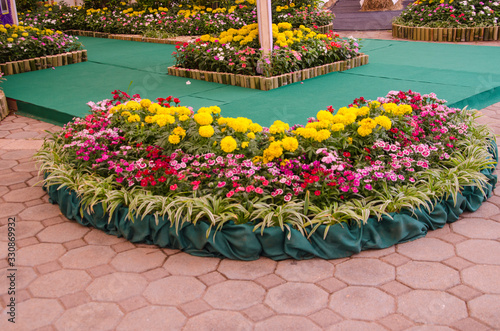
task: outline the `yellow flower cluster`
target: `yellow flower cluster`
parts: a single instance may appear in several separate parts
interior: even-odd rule
[[[16,25],[12,25],[8,24],[2,25],[0,23],[0,34],[3,34],[7,36],[7,42],[13,42],[16,38],[23,37],[27,37],[31,34],[35,36],[51,35],[56,34],[62,34],[62,31],[56,31],[49,29],[41,29],[34,27],[30,26]]]
[[[311,38],[320,39],[326,39],[330,40],[333,39],[323,34],[318,34],[310,29],[302,25],[298,29],[294,29],[290,23],[284,22],[272,25],[272,30],[274,43],[282,47],[286,47],[296,42],[299,42],[307,40]],[[238,42],[242,46],[249,44],[258,39],[259,32],[257,23],[253,23],[245,26],[238,30],[232,28],[226,31],[223,31],[218,37],[214,37],[207,34],[200,37],[200,40],[204,42],[218,42],[222,44],[225,44],[233,42]]]
[[[387,103],[383,105],[383,107],[384,111],[391,114],[398,116],[400,116],[413,113],[412,112],[412,107],[409,105],[399,105],[399,106],[394,103]]]
[[[281,6],[277,6],[276,9],[277,12],[280,12],[284,10],[288,10],[290,8],[294,8],[296,4],[292,3],[288,6],[289,5]]]
[[[233,152],[237,147],[237,143],[235,139],[231,136],[227,136],[223,138],[220,143],[221,148],[224,152],[229,153]]]
[[[272,141],[269,146],[269,147],[264,150],[263,154],[262,159],[259,158],[255,161],[261,161],[261,160],[265,163],[271,162],[273,160],[283,155],[284,150],[291,152],[296,151],[299,146],[299,143],[296,137],[285,137],[284,139],[277,141]]]

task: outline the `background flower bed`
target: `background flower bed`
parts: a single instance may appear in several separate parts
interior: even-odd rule
[[[19,18],[25,25],[64,30],[82,30],[121,34],[140,34],[150,37],[169,37],[183,35],[200,35],[208,33],[219,33],[230,28],[239,28],[245,25],[257,22],[257,14],[254,0],[238,0],[219,3],[220,8],[212,9],[209,2],[204,5],[192,5],[186,2],[164,4],[157,2],[149,4],[142,2],[128,5],[125,1],[118,3],[109,8],[71,7],[64,5],[47,5],[33,10],[19,13]],[[315,1],[296,1],[297,5],[282,0],[273,2],[273,22],[289,22],[296,27],[302,24],[310,27],[327,25],[332,22],[333,16],[331,12],[317,8]]]
[[[229,222],[251,224],[255,230],[278,227],[310,234],[320,226],[326,226],[325,237],[329,227],[340,222],[366,223],[370,217],[387,219],[389,212],[420,213],[424,208],[431,212],[436,201],[452,199],[455,204],[465,186],[474,186],[486,196],[489,177],[483,173],[494,168],[495,161],[489,151],[493,137],[485,127],[474,124],[475,111],[451,109],[433,95],[422,95],[412,92],[393,92],[377,101],[358,99],[350,106],[339,109],[335,114],[327,110],[321,111],[304,126],[287,124],[277,120],[268,130],[246,118],[223,118],[217,106],[202,108],[194,114],[191,109],[179,106],[180,100],[171,97],[161,98],[155,103],[115,91],[113,99],[91,104],[92,114],[67,125],[59,135],[48,141],[38,155],[49,186],[61,185],[77,192],[84,207],[91,208],[99,203],[111,216],[120,205],[128,207],[128,217],[151,215],[157,219],[167,216],[177,228],[186,223],[204,223],[208,232]]]
[[[309,28],[302,25],[297,29],[293,29],[291,24],[287,23],[273,24],[273,31],[274,47],[268,55],[264,55],[260,47],[258,37],[258,24],[247,25],[238,30],[232,29],[223,32],[218,36],[205,35],[193,42],[180,43],[176,46],[177,50],[173,54],[176,59],[175,67],[246,75],[261,75],[268,77],[310,68],[353,58],[359,55],[359,45],[357,40],[353,38],[343,39],[331,31],[326,34],[318,34]]]
[[[487,0],[465,0],[461,1],[451,0],[443,0],[439,1],[433,0],[425,0],[421,1],[417,1],[407,7],[399,16],[394,19],[394,23],[406,26],[439,28],[440,27],[479,27],[498,26],[500,17],[500,2]]]
[[[5,26],[0,25],[0,63],[4,63],[8,62],[34,58],[43,56],[60,54],[79,50],[83,49],[83,45],[79,42],[77,37],[70,36],[65,34],[60,31],[56,31],[48,29],[39,29],[35,27],[19,25],[20,26],[6,24]]]

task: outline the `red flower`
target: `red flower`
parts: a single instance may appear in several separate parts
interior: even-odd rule
[[[352,155],[348,152],[343,152],[343,156],[345,157],[349,157]]]
[[[174,184],[170,186],[170,190],[175,191],[177,188],[177,184]]]
[[[313,193],[317,196],[321,195],[321,191],[318,190]]]
[[[176,104],[180,103],[180,100],[178,98],[174,98],[173,102],[174,100],[174,104],[175,102]]]

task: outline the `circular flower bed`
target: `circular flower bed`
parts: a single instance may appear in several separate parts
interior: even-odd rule
[[[353,38],[343,39],[331,31],[327,34],[320,34],[302,25],[298,29],[294,29],[290,23],[279,23],[272,25],[274,44],[274,48],[268,55],[264,55],[260,47],[258,36],[258,24],[247,25],[238,30],[232,29],[223,32],[216,37],[208,35],[203,35],[194,42],[178,43],[176,47],[177,51],[173,53],[176,60],[175,66],[180,68],[222,72],[246,75],[262,75],[268,77],[301,70],[348,59],[353,58],[360,54],[358,41]]]
[[[423,236],[427,231],[456,220],[463,210],[476,210],[496,184],[496,176],[491,175],[496,163],[494,137],[486,127],[475,123],[476,111],[450,108],[433,94],[423,95],[413,92],[393,92],[374,101],[361,98],[335,112],[331,107],[320,111],[304,125],[292,125],[277,120],[267,129],[247,118],[224,117],[217,106],[199,108],[196,112],[173,97],[160,98],[155,102],[115,90],[113,99],[91,104],[92,114],[67,124],[62,131],[46,141],[37,155],[51,199],[59,204],[64,214],[86,225],[91,225],[133,241],[152,243],[167,247],[180,248],[194,254],[249,259],[264,255],[275,259],[319,257],[330,258],[347,256],[364,249],[381,248]]]
[[[500,2],[496,1],[464,0],[465,1],[443,0],[439,1],[433,0],[419,0],[408,6],[393,22],[393,36],[399,38],[415,40],[432,41],[488,41],[500,39],[499,21],[500,15]]]

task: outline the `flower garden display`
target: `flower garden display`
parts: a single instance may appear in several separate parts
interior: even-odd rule
[[[224,117],[217,106],[203,107],[195,111],[180,104],[180,100],[172,97],[160,98],[155,102],[115,90],[113,99],[89,104],[93,112],[84,118],[77,118],[47,140],[37,155],[51,201],[56,202],[67,217],[132,241],[182,249],[192,254],[251,260],[263,255],[273,259],[322,257],[327,258],[345,257],[365,249],[383,248],[424,236],[428,231],[457,220],[464,210],[475,211],[490,194],[496,183],[496,175],[492,174],[497,160],[495,139],[487,127],[476,124],[477,111],[450,108],[433,94],[423,95],[413,92],[390,92],[387,96],[371,101],[361,98],[335,112],[331,107],[320,111],[304,125],[290,125],[278,120],[267,129],[247,118]]]
[[[290,73],[306,72],[304,70],[322,66],[331,70],[318,74],[324,74],[334,71],[344,70],[351,67],[367,64],[368,57],[359,52],[358,40],[354,38],[343,39],[331,31],[326,34],[317,33],[311,29],[301,25],[298,29],[294,29],[290,23],[279,23],[272,26],[273,31],[274,47],[269,54],[265,54],[260,48],[258,36],[258,24],[247,25],[240,29],[230,29],[215,37],[210,35],[204,35],[192,42],[178,43],[177,50],[173,54],[176,60],[176,64],[169,68],[169,74],[198,79],[203,79],[211,73],[215,75],[212,81],[231,84],[229,75],[226,82],[222,81],[223,73],[250,76],[272,77]],[[244,86],[249,84],[232,84],[245,87],[250,87],[265,90],[270,90],[265,82],[248,77],[253,86]],[[274,88],[296,81],[314,77],[317,75],[306,75],[301,73],[300,79],[296,80],[290,74],[290,80],[283,79],[281,84],[270,88]],[[344,62],[341,68],[337,68],[332,64],[355,59],[357,61]],[[198,77],[199,70],[203,73],[204,78]],[[235,82],[236,77],[232,77]]]
[[[418,0],[406,8],[393,22],[393,37],[415,40],[436,41],[481,41],[500,40],[499,22],[500,18],[500,2],[487,0],[465,0],[461,1],[449,0]]]
[[[70,7],[64,4],[46,5],[40,9],[19,14],[19,20],[26,24],[46,28],[65,30],[79,30],[118,34],[138,34],[151,37],[193,36],[211,33],[219,33],[230,28],[240,28],[245,25],[257,22],[257,13],[254,0],[225,1],[225,5],[214,9],[204,6],[192,5],[188,3],[178,2],[173,7],[142,7],[138,4],[132,5],[122,2],[111,8],[89,8],[80,6]],[[297,27],[301,25],[316,27],[332,24],[333,16],[331,12],[316,7],[313,1],[302,1],[300,6],[284,1],[273,1],[273,22],[288,22]]]
[[[76,37],[70,36],[61,32],[48,29],[40,29],[31,26],[15,25],[8,25],[0,25],[0,70],[6,75],[31,71],[86,61],[86,52],[81,50],[83,47]]]

